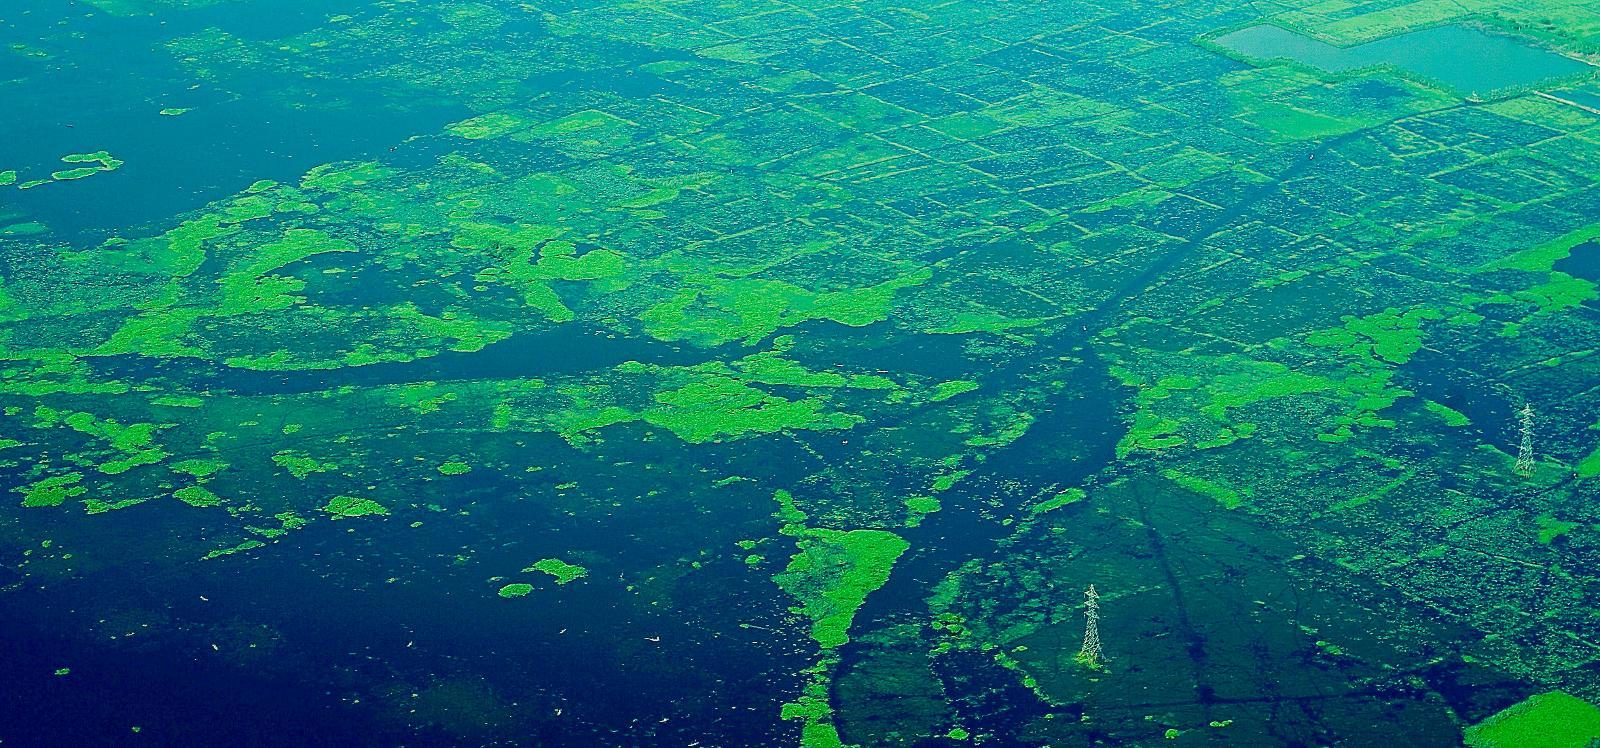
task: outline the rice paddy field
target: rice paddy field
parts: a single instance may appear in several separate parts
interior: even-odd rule
[[[1415,746],[1586,748],[1600,739],[1600,3],[1563,0],[21,0],[0,11],[0,746],[728,746],[732,747]]]

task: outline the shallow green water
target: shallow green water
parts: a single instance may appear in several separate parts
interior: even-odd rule
[[[1548,80],[1582,74],[1590,68],[1585,63],[1516,39],[1463,26],[1442,26],[1400,34],[1349,47],[1340,47],[1273,24],[1261,24],[1225,34],[1214,40],[1221,47],[1255,58],[1288,58],[1335,74],[1385,64],[1441,83],[1461,93],[1488,93],[1507,88],[1537,85]]]

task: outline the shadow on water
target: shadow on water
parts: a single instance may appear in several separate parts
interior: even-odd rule
[[[548,745],[779,745],[793,725],[774,722],[772,699],[803,667],[810,653],[774,644],[770,628],[788,605],[736,554],[717,554],[690,568],[687,560],[705,544],[726,548],[744,527],[769,522],[770,500],[717,488],[685,500],[696,471],[668,441],[624,439],[617,452],[577,456],[575,466],[587,492],[563,497],[565,475],[472,473],[442,489],[403,480],[417,505],[393,504],[396,517],[313,523],[263,549],[168,569],[150,548],[128,553],[132,562],[85,570],[80,577],[19,591],[0,617],[0,712],[0,744],[112,745],[141,728],[142,740],[158,745]],[[107,531],[135,520],[146,528],[138,542],[160,545],[170,536],[212,536],[216,525],[187,507],[151,502],[127,509]],[[522,440],[472,438],[484,458],[536,464],[567,447],[549,435]],[[588,566],[590,576],[567,586],[518,570],[558,550],[561,557]],[[507,600],[495,594],[498,584],[527,581],[537,588],[526,600]],[[613,510],[580,515],[555,507],[625,497]],[[622,455],[673,466],[656,476],[616,464]],[[58,744],[27,740],[29,734],[59,736]],[[715,604],[659,605],[676,600]]]
[[[1595,282],[1600,282],[1600,241],[1591,241],[1578,245],[1572,249],[1567,257],[1563,258],[1555,263],[1553,269],[1559,272],[1563,272],[1578,278]]]
[[[925,614],[933,588],[964,564],[994,559],[1002,552],[1000,541],[1015,529],[1003,520],[1025,516],[1028,506],[1070,487],[1082,485],[1115,461],[1115,446],[1124,426],[1117,412],[1126,396],[1097,358],[1089,357],[1081,361],[1059,363],[1053,371],[1001,370],[999,376],[1038,378],[1059,389],[1034,412],[1035,419],[1023,437],[989,456],[951,489],[939,495],[942,510],[926,516],[919,526],[898,531],[911,545],[884,586],[871,594],[858,613],[853,629],[865,633]],[[961,703],[965,725],[1009,741],[1018,738],[1016,731],[1051,709],[984,652],[940,658],[933,666],[945,696]],[[842,648],[839,672],[848,674],[873,657],[872,645],[858,639]],[[874,727],[844,718],[840,726],[847,740],[863,740]],[[1070,348],[1070,336],[1081,332],[1076,324],[1057,350]]]
[[[7,657],[0,658],[0,706],[11,718],[0,727],[0,743],[23,745],[114,745],[137,740],[141,734],[160,735],[157,742],[168,745],[295,745],[316,746],[394,744],[413,739],[416,734],[383,726],[367,709],[343,703],[339,696],[302,679],[241,668],[222,661],[202,645],[183,652],[154,642],[146,648],[119,646],[66,633],[78,630],[75,622],[66,622],[51,632],[38,628],[38,614],[19,599],[9,612],[0,613]],[[38,677],[70,664],[70,673],[46,681]]]
[[[1431,349],[1419,350],[1399,372],[1403,386],[1421,396],[1460,412],[1471,421],[1463,427],[1466,434],[1508,452],[1514,452],[1518,441],[1516,410],[1518,403],[1513,402],[1511,393],[1505,386],[1497,384],[1460,360],[1457,354]]]
[[[911,546],[886,585],[870,596],[857,617],[862,624],[879,625],[896,616],[925,610],[925,599],[939,581],[966,561],[985,558],[996,550],[996,543],[1011,531],[994,513],[1018,515],[1033,501],[1082,483],[1111,464],[1123,425],[1118,412],[1125,395],[1097,359],[1089,358],[1054,375],[1070,386],[1047,400],[1024,436],[975,466],[974,472],[939,497],[945,508],[926,517],[920,526],[902,531]],[[1001,484],[1023,479],[1034,491],[1020,496]],[[996,508],[995,499],[1006,502]]]
[[[941,498],[944,508],[903,533],[911,547],[883,588],[870,595],[855,619],[858,630],[867,631],[924,614],[933,587],[966,562],[991,558],[1010,528],[989,516],[1001,497],[1001,513],[1020,514],[1028,502],[1050,497],[1054,490],[1077,486],[1116,463],[1115,446],[1125,426],[1119,412],[1126,395],[1091,349],[1090,340],[1118,312],[1164,278],[1208,239],[1247,213],[1287,182],[1319,169],[1316,156],[1335,151],[1365,133],[1359,130],[1321,141],[1286,166],[1276,177],[1249,190],[1171,249],[1151,261],[1107,295],[1105,300],[1038,342],[1040,350],[1081,357],[1081,362],[1043,380],[1071,384],[1050,397],[1025,436],[989,458]],[[1036,358],[1002,367],[984,379],[1005,382],[1017,377],[1039,377],[1025,367],[1039,365]],[[845,646],[841,671],[848,671],[863,655],[859,643]],[[1013,487],[1020,480],[1035,493],[1018,497]]]
[[[1024,436],[990,459],[940,499],[948,508],[927,518],[920,527],[906,531],[912,548],[885,586],[868,598],[857,620],[877,624],[895,615],[918,612],[932,586],[967,560],[987,556],[1009,529],[983,517],[981,509],[989,504],[990,491],[1007,479],[1032,481],[1037,486],[1073,487],[1114,463],[1116,442],[1125,429],[1119,411],[1126,392],[1115,386],[1103,362],[1094,355],[1089,341],[1111,317],[1175,269],[1209,238],[1230,225],[1288,181],[1318,168],[1314,156],[1333,151],[1364,134],[1359,130],[1322,141],[1307,151],[1308,158],[1294,160],[1273,180],[1265,182],[1244,193],[1226,210],[1214,215],[1185,240],[1175,245],[1111,291],[1095,308],[1068,321],[1038,343],[1039,349],[1083,358],[1070,372],[1053,377],[1074,386],[1050,398]],[[1038,365],[1035,359],[1024,359],[993,372],[987,379],[1000,382],[1028,374],[1025,367]],[[1081,450],[1063,462],[1062,449]]]

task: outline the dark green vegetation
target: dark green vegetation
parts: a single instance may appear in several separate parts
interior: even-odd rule
[[[103,746],[137,736],[154,744],[914,746],[1226,745],[1585,746],[1600,728],[1600,93],[1588,58],[1600,52],[1600,11],[1567,0],[1228,3],[461,0],[40,0],[0,16],[0,466],[0,743]],[[1435,27],[1491,37],[1517,59],[1556,62],[1471,93],[1432,77]],[[1403,66],[1319,65],[1223,48],[1218,39],[1265,23],[1334,47],[1408,53]],[[1100,590],[1105,665],[1081,662],[1084,587]],[[1535,409],[1532,475],[1514,472],[1522,404]]]

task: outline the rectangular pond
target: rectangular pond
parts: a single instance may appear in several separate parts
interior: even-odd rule
[[[1350,47],[1340,47],[1276,25],[1260,24],[1219,36],[1213,41],[1223,48],[1254,59],[1288,59],[1336,73],[1385,64],[1438,82],[1462,94],[1488,93],[1506,88],[1535,85],[1544,81],[1578,74],[1593,69],[1589,64],[1513,38],[1458,25],[1442,26],[1396,35]]]

